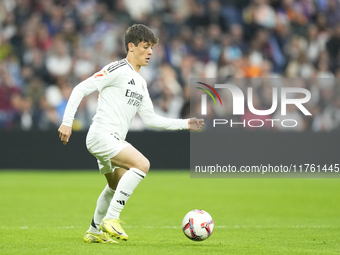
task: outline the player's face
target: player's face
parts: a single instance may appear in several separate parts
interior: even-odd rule
[[[153,53],[152,46],[153,46],[151,43],[147,42],[140,42],[137,47],[136,46],[134,52],[136,63],[140,66],[144,66],[148,65],[149,62]]]

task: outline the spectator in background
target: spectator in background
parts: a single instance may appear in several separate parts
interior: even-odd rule
[[[316,115],[312,124],[312,130],[317,132],[322,131],[330,131],[334,129],[339,127],[340,121],[340,99],[339,95],[337,95],[332,105],[327,105],[320,113]],[[324,90],[323,92],[323,96],[330,97],[331,95],[331,90]]]
[[[193,40],[193,44],[191,49],[190,54],[196,57],[198,61],[200,61],[204,63],[207,63],[209,60],[209,52],[207,46],[206,41],[203,34],[199,33],[196,33]]]
[[[297,2],[293,0],[283,0],[281,5],[278,9],[279,14],[289,21],[291,25],[291,29],[293,33],[297,35],[303,36],[307,33],[306,32],[308,21],[308,16],[310,16],[313,14],[307,9],[309,8],[304,8],[304,5],[302,1],[298,2]]]
[[[207,28],[211,25],[217,25],[222,32],[225,33],[229,31],[229,26],[228,22],[224,17],[221,12],[222,10],[221,5],[219,0],[211,0],[209,1],[208,2],[208,9],[206,14],[204,18],[203,25],[204,23],[205,28]]]
[[[18,85],[21,89],[24,86],[22,77],[21,76],[21,67],[18,59],[13,52],[7,56],[5,60],[2,61],[2,66],[4,70],[6,70],[13,79],[13,83]]]
[[[245,41],[244,40],[244,31],[243,27],[239,24],[232,24],[230,28],[230,34],[232,38],[233,43],[242,51],[243,54],[246,50],[247,46]]]
[[[8,41],[16,34],[17,30],[17,26],[15,23],[15,17],[13,13],[7,13],[7,15],[1,25],[1,33]]]
[[[97,42],[98,41],[94,30],[94,25],[89,22],[85,24],[83,32],[80,39],[81,41],[81,47],[88,48],[93,48]]]
[[[55,78],[57,78],[61,76],[66,76],[71,73],[72,65],[72,61],[71,57],[68,52],[66,45],[63,39],[63,38],[60,37],[56,39],[55,38],[54,43],[53,51],[46,59],[46,66],[49,73]]]
[[[328,0],[327,10],[325,11],[325,15],[327,19],[327,22],[330,27],[333,27],[340,23],[340,4],[338,0]]]
[[[51,76],[48,71],[45,63],[44,54],[43,52],[37,49],[34,49],[32,53],[32,62],[30,66],[31,70],[32,68],[33,75],[39,77],[47,84],[51,84],[54,82]]]
[[[328,41],[326,45],[329,56],[331,56],[332,66],[336,65],[335,64],[336,58],[338,56],[340,47],[340,23],[339,23],[334,27],[332,35]]]
[[[307,55],[307,59],[313,63],[316,63],[319,55],[324,50],[324,46],[318,39],[318,29],[316,25],[312,24],[308,26],[307,43],[307,49],[306,53]]]
[[[238,45],[234,43],[233,37],[230,36],[230,35],[226,35],[221,39],[223,40],[222,43],[223,46],[222,51],[220,57],[220,64],[223,65],[227,65],[234,62],[242,57],[243,53],[239,46]]]
[[[173,66],[177,68],[179,68],[183,60],[183,57],[188,54],[188,49],[181,39],[182,38],[176,37],[170,41],[168,45],[165,46],[166,58],[169,63]]]
[[[11,45],[7,39],[4,35],[0,35],[0,61],[3,60],[12,53],[12,49],[13,50]]]
[[[64,12],[63,11],[62,7],[58,5],[52,5],[47,11],[45,22],[48,28],[49,32],[50,35],[54,36],[61,32],[63,27]]]
[[[112,7],[113,10],[116,15],[116,19],[124,23],[128,24],[132,23],[132,19],[130,14],[126,9],[125,1],[123,0],[118,0],[114,1],[108,1],[112,3],[115,2],[113,6]]]
[[[39,129],[43,131],[45,131],[55,129],[57,128],[61,120],[59,115],[55,108],[49,104],[45,97],[44,98],[41,105],[42,111],[42,115],[39,122]]]
[[[160,94],[160,98],[155,103],[155,114],[162,114],[162,116],[169,118],[180,118],[180,113],[184,103],[182,92],[182,89],[176,78],[176,74],[170,65],[163,65],[160,70],[161,73],[158,82],[161,89]]]
[[[318,78],[334,78],[334,75],[330,70],[328,61],[324,61],[322,60],[317,63],[317,70],[315,74],[315,77]]]
[[[28,65],[29,65],[32,63],[33,59],[33,54],[34,50],[36,47],[36,43],[35,36],[34,32],[30,31],[31,32],[26,32],[24,35],[24,44],[23,49],[22,60],[23,64]]]
[[[154,1],[150,0],[145,0],[141,1],[129,0],[125,0],[125,6],[127,10],[130,14],[133,20],[136,21],[141,21],[146,17],[150,15],[154,10],[152,2]]]
[[[76,25],[74,20],[70,18],[66,18],[64,22],[63,23],[62,30],[60,34],[64,40],[68,49],[71,51],[69,52],[73,52],[76,47],[77,49],[79,42],[79,37],[77,32],[76,31]]]
[[[21,97],[21,96],[17,94],[17,95],[13,96],[12,101],[14,106],[16,110],[13,121],[13,128],[15,129],[19,129],[27,131],[32,129],[34,124],[33,122],[33,118],[34,112],[32,108],[32,102],[29,98],[25,97]]]
[[[286,76],[290,78],[298,78],[296,77],[310,78],[312,77],[314,72],[315,72],[315,69],[312,63],[308,61],[305,52],[299,51],[298,56],[291,59],[288,63],[286,70]]]
[[[318,40],[322,48],[325,49],[327,41],[328,41],[331,35],[331,30],[332,30],[328,25],[327,20],[325,14],[320,12],[316,14],[316,19],[315,23],[318,28]]]
[[[221,31],[218,25],[214,24],[210,25],[208,28],[207,34],[208,32],[208,37],[207,41],[209,52],[209,58],[213,63],[217,63],[222,50],[221,43]]]
[[[67,81],[64,77],[60,77],[57,82],[58,89],[61,97],[59,101],[56,105],[56,109],[61,119],[65,111],[65,110],[67,103],[72,91],[72,87],[69,85]]]
[[[88,50],[82,50],[80,49],[77,54],[77,56],[76,60],[74,64],[74,74],[78,80],[82,80],[80,81],[87,79],[90,75],[94,73],[95,69],[95,63],[94,63],[90,60],[92,60],[91,52]]]
[[[6,70],[1,69],[0,72],[0,127],[4,129],[9,129],[11,128],[13,124],[13,120],[17,110],[14,104],[13,105],[15,96],[20,96],[20,91],[18,87],[13,83],[12,78]]]
[[[48,28],[45,24],[40,24],[36,36],[36,46],[41,50],[45,51],[49,51],[52,47],[53,44],[53,40],[49,33]]]
[[[267,0],[252,0],[250,4],[243,10],[243,20],[245,24],[245,32],[246,40],[251,40],[256,34],[258,30],[258,29],[265,28],[274,28],[276,21],[275,12],[271,6],[269,5]]]
[[[189,16],[186,21],[186,25],[187,25],[193,30],[191,31],[196,31],[196,29],[200,27],[204,27],[205,23],[204,22],[205,17],[204,8],[203,4],[201,2],[192,0],[193,1],[189,1],[189,4],[191,12]]]
[[[274,28],[276,20],[275,19],[275,12],[273,8],[269,5],[269,1],[267,0],[253,0],[253,4],[251,7],[251,14],[252,18],[256,24],[262,27],[270,28]]]
[[[282,77],[278,74],[273,72],[273,64],[268,60],[264,60],[261,66],[261,72],[260,77],[263,78],[280,78]]]
[[[29,98],[31,100],[33,109],[36,111],[40,111],[41,110],[40,107],[41,103],[44,98],[45,94],[45,87],[43,82],[40,78],[39,76],[34,76],[29,83],[24,93],[28,99]]]
[[[19,26],[23,26],[31,16],[32,14],[33,5],[32,4],[30,0],[20,0],[19,2],[18,0],[14,10],[14,14],[16,18],[16,22],[18,25]]]

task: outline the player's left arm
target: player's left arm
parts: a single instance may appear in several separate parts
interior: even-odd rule
[[[182,130],[187,129],[195,131],[199,131],[205,124],[203,119],[192,118],[186,119],[177,119],[167,118],[157,115],[154,111],[153,104],[148,94],[147,96],[143,98],[143,102],[138,111],[138,113],[141,118],[146,126],[154,128],[164,129],[171,130]]]
[[[198,131],[202,129],[205,124],[204,121],[204,119],[198,119],[194,117],[193,118],[189,118],[188,121],[188,129],[194,131]]]

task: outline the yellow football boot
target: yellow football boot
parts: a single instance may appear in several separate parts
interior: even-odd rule
[[[118,242],[110,238],[109,234],[104,232],[100,234],[90,233],[92,232],[87,231],[84,236],[84,238],[83,238],[85,243],[118,243]]]
[[[101,223],[100,225],[100,229],[112,236],[122,240],[124,241],[128,240],[128,236],[123,229],[120,224],[121,223],[125,224],[124,223],[124,222],[119,219],[117,219],[109,220],[104,218]]]

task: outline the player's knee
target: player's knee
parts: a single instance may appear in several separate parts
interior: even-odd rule
[[[138,167],[137,168],[147,174],[150,168],[150,163],[148,159],[145,158],[138,163]]]

